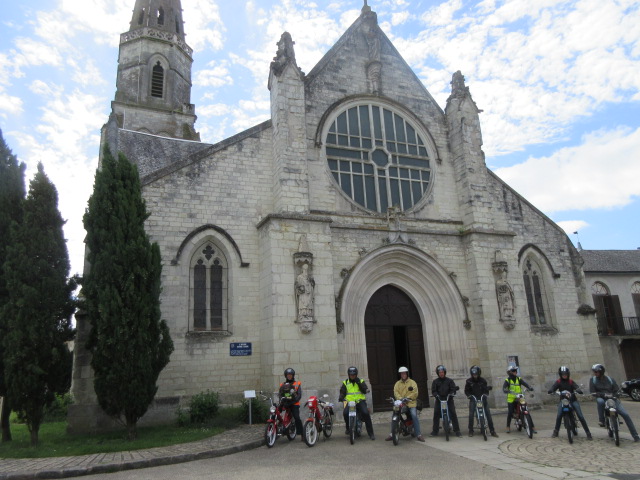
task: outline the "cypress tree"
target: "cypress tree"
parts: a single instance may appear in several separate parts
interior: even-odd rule
[[[22,204],[26,194],[25,189],[24,176],[26,165],[18,162],[18,160],[6,143],[0,129],[0,395],[3,399],[0,415],[0,422],[2,433],[2,442],[12,441],[9,419],[10,411],[4,374],[4,351],[2,339],[6,337],[6,321],[2,312],[8,301],[8,293],[3,268],[6,258],[6,251],[10,241],[9,231],[12,222],[20,223],[22,218]]]
[[[121,153],[117,159],[105,148],[101,166],[96,174],[93,194],[90,198],[84,220],[89,271],[85,273],[82,283],[85,309],[91,325],[87,348],[92,354],[91,365],[94,372],[94,387],[99,404],[106,414],[126,423],[129,439],[136,438],[136,422],[145,414],[157,391],[157,377],[169,361],[173,345],[166,322],[160,318],[160,285],[161,267],[160,252],[157,243],[152,244],[144,229],[144,223],[148,216],[136,167]]]
[[[4,271],[9,292],[8,302],[3,309],[8,328],[4,340],[6,381],[10,403],[13,409],[24,414],[30,433],[32,446],[38,445],[38,432],[43,419],[44,407],[53,401],[55,393],[62,393],[69,387],[70,371],[70,355],[66,342],[73,338],[74,332],[70,321],[75,309],[75,301],[72,296],[76,286],[75,279],[69,279],[70,264],[62,228],[65,223],[58,210],[58,196],[55,187],[45,175],[42,164],[38,164],[38,171],[30,183],[29,193],[24,203],[24,216],[21,224],[14,222],[10,230],[11,243],[7,249],[7,259],[4,265]]]

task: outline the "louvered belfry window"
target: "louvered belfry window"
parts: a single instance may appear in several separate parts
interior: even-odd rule
[[[151,96],[158,98],[163,98],[164,76],[164,70],[160,62],[156,62],[158,63],[153,67],[152,71],[151,90]]]

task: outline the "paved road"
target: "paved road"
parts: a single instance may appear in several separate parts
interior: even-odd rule
[[[122,479],[144,479],[163,480],[213,478],[236,479],[280,479],[290,476],[297,479],[327,479],[354,477],[361,479],[438,477],[444,478],[512,480],[524,479],[547,480],[556,478],[569,479],[640,479],[640,444],[633,443],[625,426],[621,446],[616,448],[596,422],[595,403],[583,403],[583,409],[595,438],[592,442],[586,441],[582,432],[573,445],[569,445],[565,436],[555,439],[550,438],[555,418],[555,407],[532,412],[539,432],[532,441],[522,433],[504,434],[505,415],[494,415],[500,439],[490,438],[486,443],[480,437],[456,439],[446,443],[444,437],[428,438],[426,444],[404,438],[397,447],[383,440],[388,432],[388,424],[376,424],[377,440],[373,442],[363,437],[352,447],[341,428],[335,430],[331,439],[319,442],[314,448],[308,448],[299,438],[290,443],[286,438],[280,438],[272,449],[260,448],[223,457],[155,468],[83,477],[89,479],[111,480]],[[640,425],[640,403],[625,402],[625,406]],[[432,410],[426,409],[422,416],[422,429],[428,433]],[[460,416],[460,425],[466,425],[466,417]],[[384,421],[384,416],[375,415],[377,422]]]

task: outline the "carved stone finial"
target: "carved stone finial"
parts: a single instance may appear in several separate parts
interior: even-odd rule
[[[364,12],[369,12],[371,11],[371,7],[368,4],[367,0],[364,0],[364,4],[361,10],[364,14]]]
[[[293,61],[295,65],[295,54],[293,46],[295,45],[289,32],[284,32],[281,36],[280,40],[277,44],[278,49],[271,65],[271,68],[276,75],[280,75],[290,60]]]
[[[460,70],[459,70],[453,74],[451,84],[452,86],[451,97],[461,97],[465,96],[469,94],[469,90],[465,83],[465,79]]]

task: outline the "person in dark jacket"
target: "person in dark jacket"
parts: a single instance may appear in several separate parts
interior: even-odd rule
[[[582,394],[583,392],[579,387],[570,377],[570,369],[566,366],[561,366],[558,370],[558,380],[553,384],[548,393],[552,394],[558,391],[562,392],[567,391],[571,393],[570,402],[577,416],[583,427],[588,440],[592,440],[592,436],[585,419],[582,413],[581,408],[576,396],[576,393]],[[562,403],[559,402],[556,422],[552,437],[558,437],[560,427],[562,419]]]
[[[522,393],[521,386],[525,387],[532,392],[534,388],[529,385],[521,378],[517,374],[518,370],[515,365],[511,365],[507,370],[508,376],[503,384],[503,392],[507,394],[508,412],[506,424],[506,432],[510,434],[510,425],[515,409],[515,405],[516,395]],[[533,433],[537,433],[534,427],[533,421],[531,416],[528,417],[531,419],[531,428],[533,429]]]
[[[279,392],[282,404],[291,409],[292,414],[294,418],[297,435],[302,435],[303,431],[300,415],[300,401],[302,394],[301,382],[295,380],[295,372],[293,368],[288,368],[284,371],[285,381],[280,384]]]
[[[487,399],[489,392],[489,387],[486,380],[481,377],[481,368],[475,365],[470,368],[470,377],[466,380],[464,392],[469,399],[469,422],[468,420],[469,436],[473,437],[473,427],[475,415],[476,403],[476,399],[480,399],[484,395],[486,395],[482,399],[484,410],[491,436],[498,437],[498,435],[495,431],[490,410]]]
[[[367,432],[371,440],[375,440],[374,432],[370,414],[367,406],[365,394],[368,393],[369,389],[364,379],[358,378],[358,369],[353,366],[348,368],[348,378],[342,384],[340,389],[338,401],[341,402],[356,401],[356,408],[366,426]],[[349,409],[347,403],[343,411],[343,416],[346,426],[346,434],[349,434]]]
[[[604,394],[615,394],[620,390],[615,380],[604,374],[606,368],[601,364],[596,364],[592,366],[593,377],[590,382],[590,392],[596,396],[599,421],[601,427],[605,427],[605,416],[604,418],[605,403]],[[635,442],[640,442],[640,438],[633,422],[621,403],[619,398],[615,398],[618,414],[624,419]]]
[[[453,425],[453,429],[457,437],[461,437],[457,416],[453,399],[453,396],[448,397],[449,394],[454,395],[459,389],[452,380],[446,377],[446,369],[444,365],[438,365],[436,368],[436,373],[438,376],[432,383],[432,394],[436,399],[434,409],[433,424],[433,428],[430,436],[437,436],[438,435],[441,412],[440,399],[443,400],[447,399],[448,410],[449,416]]]

